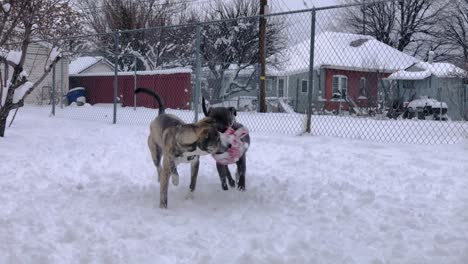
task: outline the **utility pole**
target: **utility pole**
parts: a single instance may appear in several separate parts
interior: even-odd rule
[[[267,0],[260,0],[260,10],[259,33],[260,33],[259,40],[259,48],[260,72],[260,112],[266,112],[266,73],[266,25],[265,10],[267,6]]]
[[[363,14],[363,30],[362,28],[363,32],[363,35],[366,35],[366,0],[363,0],[363,4],[362,8]]]

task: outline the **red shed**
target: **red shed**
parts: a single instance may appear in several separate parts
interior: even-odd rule
[[[142,87],[154,90],[162,97],[167,107],[174,109],[189,109],[192,100],[191,95],[191,70],[184,68],[150,71],[122,72],[118,72],[118,95],[123,106],[134,106],[134,96],[133,92],[135,88]],[[113,103],[114,87],[114,72],[101,72],[99,73],[92,73],[76,74],[70,75],[70,87],[85,87],[86,91],[86,99],[89,104],[105,103]],[[145,94],[139,94],[136,98],[136,106],[152,108],[158,108],[157,104],[153,98]]]

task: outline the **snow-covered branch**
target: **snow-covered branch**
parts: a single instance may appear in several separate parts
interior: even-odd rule
[[[13,50],[8,50],[0,47],[0,60],[4,61],[5,62],[9,65],[13,67],[19,64],[21,59],[22,53],[21,51]]]

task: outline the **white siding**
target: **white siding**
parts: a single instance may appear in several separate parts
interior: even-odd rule
[[[48,58],[50,49],[43,45],[36,43],[31,43],[28,48],[26,59],[24,66],[24,70],[29,74],[28,80],[34,83],[37,80],[41,77],[44,72],[45,64]],[[61,78],[62,78],[61,63],[63,63],[63,90],[65,95],[68,90],[68,68],[69,60],[66,58],[62,58],[56,66],[56,80],[55,80],[57,92],[57,98],[60,98]],[[25,100],[25,103],[34,104],[38,104],[42,103],[46,104],[50,101],[48,99],[41,102],[42,87],[47,86],[52,87],[52,70],[48,75]],[[13,68],[11,66],[9,69],[10,78],[13,72]],[[1,66],[2,76],[4,76],[4,65]]]

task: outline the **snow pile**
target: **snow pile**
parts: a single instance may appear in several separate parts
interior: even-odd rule
[[[0,263],[205,263],[353,263],[357,264],[390,263],[460,264],[468,261],[468,212],[466,208],[468,201],[468,155],[468,142],[447,146],[429,146],[377,143],[321,137],[278,136],[270,134],[250,133],[253,142],[247,156],[247,189],[244,193],[236,190],[222,191],[214,160],[209,156],[201,157],[197,188],[193,198],[186,199],[190,180],[190,165],[179,165],[180,186],[169,185],[169,210],[158,209],[159,191],[155,168],[147,148],[148,126],[131,126],[49,118],[50,108],[25,107],[17,116],[12,128],[7,130],[7,138],[0,138]]]

